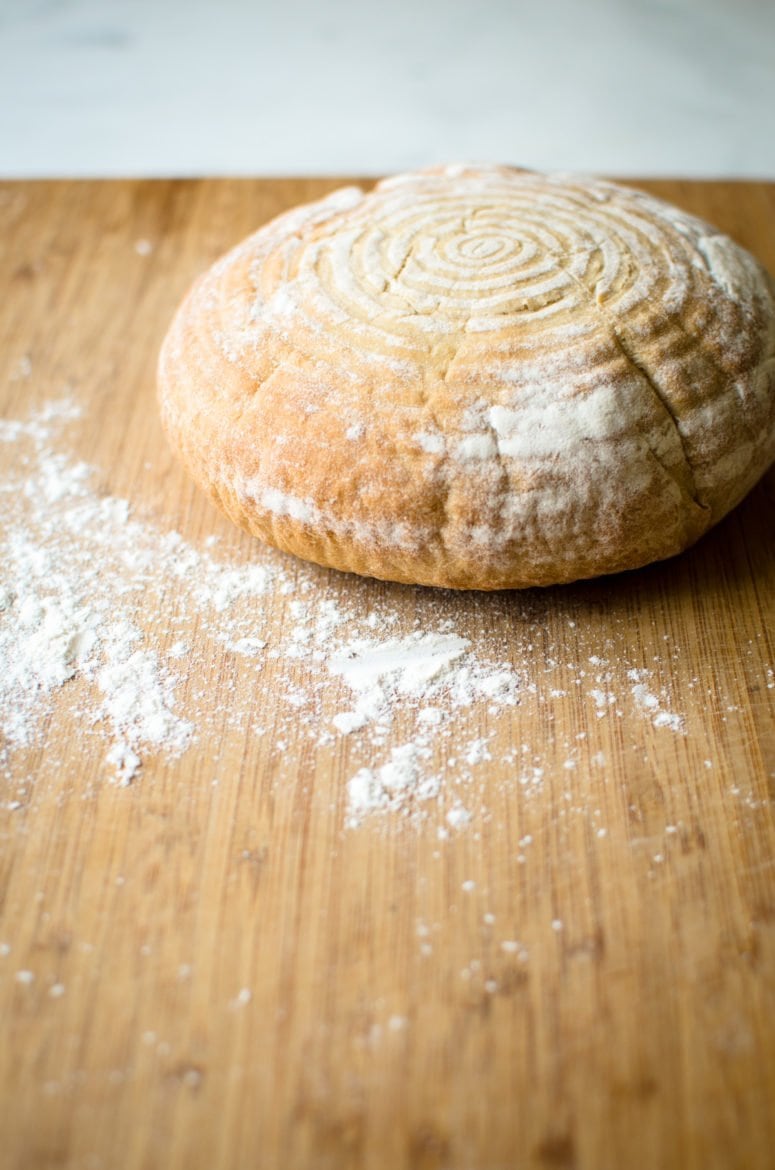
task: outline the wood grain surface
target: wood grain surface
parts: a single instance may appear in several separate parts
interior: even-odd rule
[[[280,701],[270,662],[256,684],[235,675],[223,646],[180,699],[192,709],[204,687],[216,710],[228,710],[230,686],[255,686],[252,717],[239,727],[215,720],[182,758],[150,757],[131,787],[112,786],[103,775],[104,746],[77,731],[78,680],[61,688],[39,741],[10,759],[0,811],[0,1019],[0,1163],[21,1170],[61,1167],[191,1170],[240,1167],[466,1170],[764,1169],[775,1164],[775,702],[773,473],[734,513],[686,556],[641,572],[561,589],[479,597],[406,589],[310,569],[317,588],[353,608],[392,607],[422,626],[446,617],[483,652],[538,677],[552,654],[562,698],[520,704],[496,719],[476,708],[461,721],[461,736],[489,735],[490,761],[479,765],[467,802],[472,823],[440,840],[434,814],[416,824],[388,815],[345,828],[345,782],[368,758],[356,735],[326,747],[292,731],[282,752],[272,742]],[[175,305],[196,273],[269,216],[339,184],[310,181],[47,182],[0,185],[2,300],[0,304],[0,411],[21,418],[68,386],[86,409],[68,439],[74,453],[98,467],[102,490],[128,498],[140,514],[196,543],[213,533],[236,565],[268,554],[230,526],[193,490],[166,452],[155,414],[154,371],[158,347]],[[664,181],[639,184],[727,230],[775,271],[775,185]],[[580,665],[596,655],[649,668],[683,722],[684,733],[656,724],[630,704],[601,718],[577,678]],[[541,782],[528,790],[516,781],[513,746],[540,760]],[[278,632],[289,619],[282,596],[266,597],[267,619]],[[461,748],[453,736],[438,743],[439,765]],[[400,711],[385,750],[406,736]],[[611,689],[627,696],[626,677],[615,676]],[[178,582],[181,609],[191,583]]]

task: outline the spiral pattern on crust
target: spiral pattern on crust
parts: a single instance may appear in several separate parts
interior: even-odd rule
[[[468,172],[458,177],[452,190],[446,172],[384,181],[369,196],[334,199],[326,217],[323,203],[311,221],[277,238],[257,258],[252,274],[259,295],[254,314],[277,320],[292,313],[295,324],[316,335],[346,333],[348,346],[362,353],[422,352],[443,335],[530,334],[531,347],[551,347],[585,335],[609,315],[620,321],[656,304],[678,312],[698,280],[698,254],[688,218],[647,197],[601,182],[572,183],[526,172]]]

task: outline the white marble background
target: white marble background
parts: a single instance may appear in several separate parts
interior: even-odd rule
[[[491,160],[610,174],[775,177],[775,0],[327,0],[0,0],[0,172],[3,176],[383,173],[438,161]]]

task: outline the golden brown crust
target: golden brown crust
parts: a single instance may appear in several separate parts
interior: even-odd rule
[[[170,441],[194,478],[235,521],[268,543],[321,564],[385,579],[458,588],[492,589],[558,583],[644,565],[685,549],[741,499],[775,457],[775,298],[772,284],[752,257],[706,224],[641,193],[600,182],[495,168],[437,168],[384,181],[369,196],[352,187],[278,217],[224,257],[196,283],[179,310],[163,346],[158,376],[162,419]]]

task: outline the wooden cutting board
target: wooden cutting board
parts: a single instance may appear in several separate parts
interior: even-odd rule
[[[772,800],[775,777],[775,529],[772,473],[714,533],[676,561],[604,581],[522,595],[435,595],[311,570],[315,583],[345,604],[392,608],[420,626],[443,615],[487,653],[539,678],[551,647],[565,693],[531,702],[530,676],[520,705],[495,720],[477,708],[465,726],[490,738],[466,800],[471,822],[439,838],[439,818],[376,817],[346,829],[345,784],[369,751],[352,735],[319,749],[301,730],[278,752],[271,735],[280,700],[269,666],[256,684],[251,721],[271,729],[260,738],[248,726],[210,729],[180,759],[150,756],[132,786],[118,788],[103,777],[104,746],[78,729],[78,681],[60,688],[52,716],[28,752],[12,754],[3,780],[0,954],[2,1161],[6,1167],[179,1168],[249,1167],[458,1170],[771,1167],[775,1145],[775,841]],[[339,184],[312,180],[6,183],[0,186],[3,249],[0,312],[0,403],[3,417],[21,418],[68,387],[85,409],[69,440],[76,454],[98,467],[102,490],[131,500],[137,511],[196,544],[215,533],[221,556],[240,565],[265,554],[220,518],[193,489],[166,453],[155,414],[153,367],[172,309],[194,276],[227,247],[274,214]],[[663,181],[640,184],[727,230],[775,271],[775,185]],[[681,726],[664,726],[634,704],[618,665],[635,659],[648,669]],[[602,646],[627,703],[601,717],[577,675]],[[203,684],[221,706],[229,699],[227,650],[216,647]],[[528,791],[518,782],[514,750],[524,746],[540,765],[541,782]],[[289,619],[280,597],[260,601],[277,636]],[[399,712],[379,760],[407,730]],[[197,678],[180,703],[206,702]],[[452,736],[438,745],[443,756],[464,748]]]

